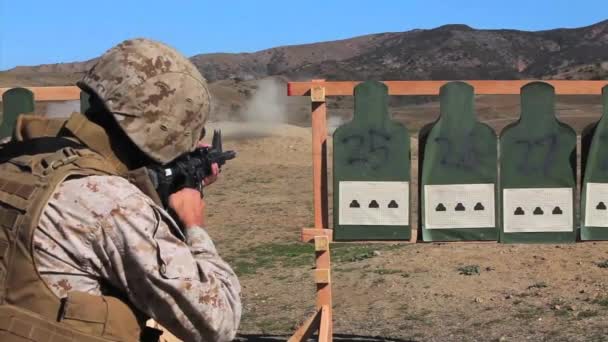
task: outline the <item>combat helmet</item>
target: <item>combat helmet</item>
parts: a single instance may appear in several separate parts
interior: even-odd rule
[[[174,49],[162,43],[142,38],[124,41],[106,52],[77,84],[85,92],[96,95],[106,108],[114,117],[118,125],[135,145],[145,154],[153,160],[162,164],[168,163],[183,153],[191,151],[195,148],[204,131],[204,126],[210,111],[210,97],[206,80],[189,60]]]

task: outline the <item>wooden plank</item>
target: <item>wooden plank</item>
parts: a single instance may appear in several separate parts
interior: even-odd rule
[[[333,229],[323,229],[307,228],[303,228],[301,232],[301,237],[300,241],[305,243],[314,242],[315,236],[326,236],[329,242],[334,243],[341,243],[333,241]],[[409,240],[384,240],[362,241],[343,241],[344,243],[355,244],[388,244],[392,245],[403,244],[417,243],[417,234],[414,228],[412,231],[412,238]]]
[[[316,270],[327,270],[326,278],[328,282],[326,283],[316,283],[317,290],[316,299],[316,307],[322,311],[321,318],[321,323],[325,318],[326,322],[326,331],[324,332],[322,328],[320,328],[319,335],[319,341],[330,341],[332,340],[331,336],[333,332],[332,321],[332,290],[329,270],[331,269],[330,252],[329,247],[324,251],[316,252]],[[318,240],[322,240],[326,237],[320,236],[315,237],[315,242]],[[328,338],[330,339],[324,339],[324,337]]]
[[[35,101],[62,101],[79,100],[81,91],[78,87],[74,86],[55,86],[51,87],[23,87],[28,89],[34,93],[34,97]],[[12,88],[0,88],[0,97],[5,92]]]
[[[329,242],[333,241],[333,230],[331,229],[327,229],[307,228],[302,228],[301,235],[301,242],[313,242],[316,236],[326,236]]]
[[[417,163],[412,161],[410,164],[410,208],[414,208],[414,204],[419,205],[420,201],[418,187],[418,181],[416,181],[414,177],[418,178],[418,172]],[[414,215],[411,212],[410,217],[410,231],[411,231],[409,243],[417,243],[418,237],[418,232],[420,225],[418,214]],[[410,136],[410,158],[414,155],[412,149],[415,145],[418,149],[418,142],[414,143],[414,140],[419,138],[417,137]]]
[[[311,315],[296,331],[288,340],[288,342],[304,342],[308,340],[312,335],[315,331],[319,330],[320,321],[321,321],[322,310],[318,310],[315,314]]]
[[[327,134],[326,111],[326,102],[312,102],[312,146],[313,168],[313,190],[314,228],[328,228],[328,223],[327,166]],[[323,80],[313,80],[312,84],[323,83]]]
[[[353,91],[355,86],[361,82],[358,81],[342,81],[338,82],[289,82],[287,88],[288,92],[288,96],[310,96],[310,89],[314,86],[321,86],[325,88],[325,96],[353,96]],[[521,87],[536,80],[506,80],[502,81],[486,80],[462,80],[475,88],[475,94],[480,95],[519,95]],[[452,81],[383,81],[389,87],[389,95],[439,95],[439,89],[446,83]],[[608,85],[608,81],[566,80],[542,80],[555,87],[555,91],[557,95],[601,95],[602,86]]]
[[[328,269],[316,269],[314,272],[314,279],[316,284],[330,284],[331,282],[330,270]]]
[[[331,311],[329,306],[323,306],[321,310],[321,316],[318,342],[332,342],[332,320]]]
[[[315,251],[319,252],[323,251],[327,251],[329,248],[329,239],[326,237],[328,236],[316,236],[314,239],[315,247]]]
[[[319,308],[324,305],[328,305],[331,306],[332,302],[332,297],[331,284],[329,283],[318,283],[316,284],[317,290],[316,307]]]
[[[328,316],[331,323],[332,309],[332,292],[330,276],[328,271],[327,277],[328,283],[317,283],[316,286],[317,290],[316,297],[316,305],[317,309],[322,309],[325,305],[327,314],[323,314],[322,316]],[[326,251],[316,252],[316,270],[331,270],[330,253],[329,247]],[[323,238],[321,237],[315,237],[315,240]],[[330,325],[330,335],[332,330]]]
[[[310,93],[312,103],[313,102],[325,102],[325,88],[320,86],[316,86],[312,87]]]

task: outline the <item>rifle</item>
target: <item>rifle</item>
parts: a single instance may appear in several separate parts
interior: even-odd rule
[[[190,188],[197,189],[203,197],[203,179],[208,176],[212,175],[212,164],[217,163],[219,167],[223,166],[227,161],[236,158],[236,152],[230,150],[223,152],[222,145],[221,131],[215,129],[211,147],[200,147],[191,152],[184,154],[173,161],[165,165],[160,165],[147,168],[149,176],[161,199],[165,208],[168,208],[168,199],[170,195],[184,188]]]

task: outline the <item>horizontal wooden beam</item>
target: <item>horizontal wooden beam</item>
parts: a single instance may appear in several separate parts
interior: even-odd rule
[[[74,86],[55,86],[51,87],[25,87],[34,93],[34,101],[64,101],[79,100],[81,91],[78,87]],[[0,88],[0,98],[3,93],[13,88]]]
[[[325,87],[325,96],[353,96],[353,91],[355,86],[361,82],[357,81],[345,81],[335,82],[328,81],[324,82],[288,82],[287,89],[288,96],[310,96],[310,89],[313,87]],[[539,80],[506,80],[502,81],[484,80],[466,80],[462,82],[468,83],[475,88],[475,93],[479,95],[515,95],[520,94],[520,88],[527,84]],[[541,80],[544,82],[551,84],[555,89],[557,95],[600,95],[604,86],[608,85],[608,81],[566,80]],[[442,85],[452,81],[383,81],[389,87],[389,95],[439,95],[439,91]]]
[[[333,239],[333,231],[332,229],[302,228],[301,233],[301,237],[300,241],[305,243],[310,242],[314,242],[315,236],[326,236],[330,243]]]

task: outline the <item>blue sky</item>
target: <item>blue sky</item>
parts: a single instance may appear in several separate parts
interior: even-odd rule
[[[431,28],[450,23],[461,23],[477,28],[508,28],[526,30],[541,30],[562,27],[574,27],[585,26],[608,19],[608,7],[605,0],[498,0],[459,0],[344,1],[320,0],[295,1],[193,0],[121,0],[74,1],[60,0],[0,0],[0,71],[19,65],[80,61],[96,57],[115,44],[127,38],[142,36],[157,39],[175,47],[188,56],[211,52],[251,52],[271,47],[339,39],[371,33],[403,31],[418,28]]]

